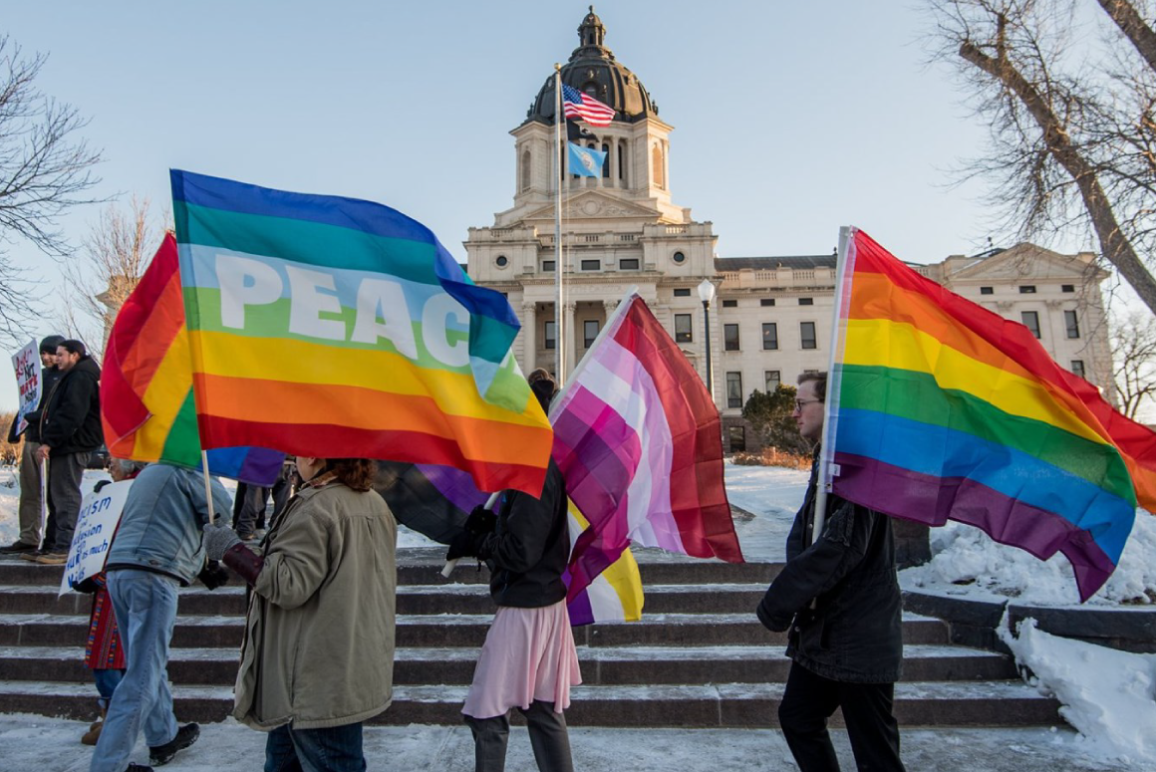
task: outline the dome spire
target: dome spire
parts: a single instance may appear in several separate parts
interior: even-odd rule
[[[580,41],[580,49],[594,48],[604,50],[604,42],[606,29],[599,17],[595,14],[594,5],[589,5],[589,12],[584,18],[578,30]]]

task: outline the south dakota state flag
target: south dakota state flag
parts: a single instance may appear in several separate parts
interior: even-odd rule
[[[536,496],[541,491],[553,438],[549,424],[509,351],[520,324],[502,293],[475,286],[427,228],[393,209],[367,201],[287,192],[174,170],[171,174],[177,235],[201,439],[206,448],[246,445],[273,446],[290,454],[319,457],[360,457],[452,466],[467,471],[481,490],[519,489]]]
[[[1083,601],[1096,592],[1116,567],[1134,521],[1137,504],[1156,513],[1156,434],[1115,411],[1093,386],[1055,363],[1029,330],[952,293],[903,264],[860,230],[850,229],[840,268],[840,331],[835,348],[836,365],[829,382],[823,450],[834,494],[885,513],[938,526],[950,519],[979,527],[997,541],[1026,550],[1043,560],[1060,551],[1071,562]]]
[[[572,174],[588,177],[597,177],[601,176],[607,153],[590,148],[583,147],[572,142],[568,143],[569,151],[569,169]]]

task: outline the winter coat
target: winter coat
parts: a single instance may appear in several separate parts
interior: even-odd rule
[[[85,357],[64,373],[51,392],[40,421],[40,441],[49,446],[54,456],[94,451],[104,443],[100,414],[99,390],[100,368],[91,357]]]
[[[264,562],[253,587],[235,690],[234,717],[253,728],[268,731],[290,722],[294,729],[327,728],[362,722],[384,711],[391,703],[395,632],[396,576],[396,521],[382,498],[374,491],[358,492],[334,480],[317,487],[304,486],[276,519],[264,541]]]
[[[37,408],[26,415],[27,427],[24,433],[25,441],[40,443],[40,421],[49,396],[64,373],[54,366],[41,369],[41,394]],[[19,420],[14,420],[9,428],[8,443],[18,443],[17,425]]]
[[[787,653],[797,664],[822,677],[841,682],[868,683],[892,683],[900,679],[902,659],[901,606],[890,517],[829,494],[822,536],[807,547],[813,522],[818,465],[817,454],[803,505],[797,514],[787,541],[787,563],[767,591],[756,612],[762,624],[775,632],[790,628]]]
[[[536,498],[520,491],[506,490],[501,497],[495,531],[479,544],[478,557],[487,562],[491,572],[491,597],[500,606],[532,608],[551,606],[566,597],[567,590],[562,578],[569,557],[570,547],[564,479],[554,462],[550,461],[541,498]]]
[[[202,529],[209,517],[202,472],[162,463],[153,463],[145,467],[135,479],[128,493],[123,512],[107,558],[106,571],[129,569],[152,571],[177,578],[183,585],[189,585],[205,565],[205,555],[202,544]],[[211,478],[213,506],[218,516],[228,512],[231,505],[227,491],[216,478]]]

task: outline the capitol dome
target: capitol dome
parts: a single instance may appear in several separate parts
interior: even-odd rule
[[[562,82],[616,109],[614,121],[634,122],[652,116],[657,116],[658,111],[649,94],[633,72],[615,60],[613,53],[604,44],[606,29],[592,6],[578,29],[580,43],[561,70]],[[553,123],[555,109],[554,78],[552,73],[541,88],[527,114],[527,122]]]

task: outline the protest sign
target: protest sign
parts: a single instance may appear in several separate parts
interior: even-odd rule
[[[119,522],[132,480],[125,480],[104,486],[99,492],[90,493],[83,500],[59,593],[61,596],[77,584],[103,570],[114,533]]]
[[[42,389],[41,366],[38,347],[36,341],[32,340],[18,352],[12,356],[16,376],[19,398],[16,433],[18,435],[24,432],[28,425],[26,415],[37,408],[40,401]]]

